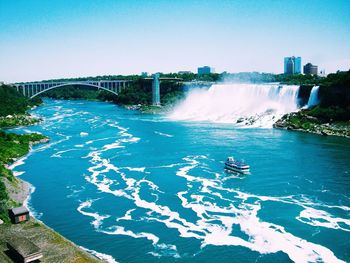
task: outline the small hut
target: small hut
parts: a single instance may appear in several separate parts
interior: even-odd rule
[[[16,224],[21,222],[28,221],[29,219],[29,212],[27,208],[23,207],[16,207],[18,208],[13,208],[9,210],[9,215],[11,219],[12,222]]]
[[[39,247],[38,247],[33,243],[29,240],[23,237],[13,237],[7,242],[7,246],[9,250],[11,256],[15,261],[16,262],[21,262],[25,263],[32,262],[38,260],[43,257]]]

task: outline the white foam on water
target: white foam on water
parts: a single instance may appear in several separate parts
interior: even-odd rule
[[[138,239],[139,238],[144,238],[150,241],[151,241],[157,252],[147,252],[150,254],[158,257],[161,256],[171,256],[176,258],[180,258],[180,256],[177,252],[177,249],[175,245],[160,243],[159,242],[159,237],[151,233],[143,232],[136,233],[130,230],[125,230],[125,228],[121,226],[113,226],[106,230],[99,230],[100,232],[111,235],[122,235],[127,236]]]
[[[119,127],[118,122],[114,122],[116,123],[109,123],[108,126],[120,129],[120,125]]]
[[[32,185],[30,185],[30,191],[28,195],[23,202],[23,206],[27,208],[29,211],[29,204],[31,197],[31,196],[35,191],[36,188]]]
[[[66,110],[61,110],[55,113],[54,113],[53,117],[47,118],[44,120],[49,121],[56,121],[53,123],[57,123],[60,122],[64,119],[75,116],[79,115],[79,116],[83,114],[87,114],[87,112],[85,113],[80,112],[70,113],[73,112],[73,111],[69,109],[64,109]]]
[[[299,216],[296,218],[300,221],[307,224],[314,226],[324,227],[328,228],[337,229],[345,231],[350,232],[350,220],[348,219],[341,218],[335,217],[325,211],[314,209],[316,208],[307,207],[302,211],[301,211]]]
[[[24,164],[25,164],[25,161],[31,153],[30,151],[26,156],[23,157],[18,159],[10,165],[7,166],[8,169],[12,171],[14,176],[19,176],[25,173],[25,171],[16,171],[15,168]]]
[[[77,209],[77,211],[86,216],[93,217],[94,219],[95,220],[90,223],[95,227],[93,228],[97,228],[101,226],[103,220],[110,217],[109,215],[99,215],[98,213],[94,212],[87,212],[82,209],[91,208],[93,202],[97,200],[88,200],[83,202],[82,202]]]
[[[126,220],[124,221],[128,221],[132,220],[132,216],[131,213],[137,209],[131,209],[127,211],[124,216],[116,219],[117,223],[119,221]]]
[[[155,246],[157,252],[152,251],[147,253],[150,254],[154,256],[159,258],[163,256],[170,256],[176,258],[181,258],[180,254],[178,253],[177,248],[175,245],[160,243],[162,244],[157,244],[156,247]]]
[[[45,150],[50,148],[55,145],[57,145],[61,143],[70,139],[71,137],[72,136],[68,136],[62,135],[57,133],[57,135],[63,136],[64,138],[60,140],[57,141],[44,144],[43,145],[31,150],[31,152],[38,152],[45,151]]]
[[[126,169],[130,171],[134,171],[144,173],[148,173],[150,172],[145,172],[146,167],[122,167],[119,169]]]
[[[85,144],[89,145],[87,144],[91,144],[95,142],[107,140],[111,139],[116,138],[115,136],[113,137],[108,137],[92,140],[90,140],[85,143]]]
[[[62,158],[62,154],[65,153],[73,151],[79,151],[79,149],[78,149],[72,148],[74,149],[62,150],[55,153],[50,156],[52,158]]]
[[[261,197],[240,192],[235,190],[230,191],[239,194],[235,197],[243,200],[237,209],[233,204],[235,200],[231,200],[231,205],[228,207],[220,207],[214,203],[207,202],[203,202],[203,196],[191,194],[191,203],[185,197],[187,191],[178,193],[178,196],[182,202],[183,207],[192,209],[197,215],[199,219],[197,224],[196,233],[204,233],[204,235],[193,235],[192,237],[203,239],[202,246],[211,245],[224,245],[243,246],[262,254],[282,251],[288,255],[294,262],[313,262],[317,261],[330,262],[343,262],[336,257],[332,251],[327,248],[320,245],[309,242],[285,231],[284,227],[267,222],[263,222],[258,218],[257,214],[261,207],[259,201],[252,204],[243,202],[250,198],[257,198],[262,201],[265,200],[276,201],[280,198],[268,197]],[[188,162],[188,166],[179,169],[177,175],[186,178],[189,183],[202,181],[203,185],[201,192],[211,192],[216,189],[221,190],[228,190],[221,187],[216,180],[212,180],[196,177],[187,173],[198,165],[200,156],[183,158]],[[241,228],[238,230],[243,232],[249,236],[248,241],[233,235],[235,224]],[[220,224],[210,224],[213,220],[221,222]],[[207,180],[212,182],[203,182],[203,180]],[[202,231],[197,231],[199,226]]]
[[[85,190],[85,187],[83,186],[79,186],[79,187],[75,185],[69,186],[69,184],[66,188],[70,190],[71,192],[71,194],[69,194],[65,197],[69,198],[73,197],[77,197],[80,195],[78,194]]]
[[[201,241],[201,248],[208,245],[221,246],[243,246],[262,254],[273,253],[280,251],[286,253],[293,262],[313,262],[317,261],[330,262],[341,262],[330,249],[318,244],[313,243],[289,233],[281,226],[268,222],[261,221],[257,214],[261,207],[261,202],[268,201],[282,202],[299,205],[305,209],[316,205],[306,198],[296,200],[292,196],[280,197],[259,196],[242,192],[237,190],[224,188],[218,174],[214,173],[215,179],[205,178],[192,173],[194,169],[200,166],[203,161],[208,161],[207,156],[187,156],[183,159],[184,163],[167,165],[167,167],[180,166],[175,175],[185,178],[188,190],[177,192],[177,196],[181,202],[182,207],[189,209],[195,213],[198,218],[193,222],[189,221],[184,218],[176,211],[165,205],[158,204],[158,199],[154,201],[144,200],[140,194],[142,188],[146,186],[151,194],[158,196],[163,193],[155,183],[144,178],[138,180],[131,178],[123,171],[102,157],[102,152],[110,150],[108,144],[97,150],[90,152],[87,157],[93,165],[88,170],[90,174],[85,176],[86,180],[96,186],[99,191],[111,194],[117,197],[126,198],[133,201],[134,207],[128,210],[124,216],[115,220],[120,223],[124,220],[133,221],[132,212],[140,208],[147,211],[141,220],[158,222],[171,229],[176,229],[180,237],[187,238],[194,238]],[[101,223],[104,216],[94,212],[87,212],[82,209],[90,208],[92,204],[87,201],[79,206],[82,213],[94,218],[93,224],[97,231],[112,235],[123,235],[135,238],[144,238],[151,241],[156,250],[149,253],[157,257],[165,255],[180,256],[171,244],[163,244],[155,233],[136,232],[119,225],[102,228]],[[118,146],[123,146],[127,143],[138,142],[123,129],[120,134],[127,138],[117,140]],[[214,202],[217,197],[230,204],[223,207]],[[309,215],[301,212],[299,221],[305,221]],[[114,189],[119,184],[119,179],[127,185],[121,189]],[[111,172],[118,177],[118,180],[111,179],[106,176]],[[245,239],[234,233],[243,232],[249,237]],[[221,193],[232,193],[233,198],[223,197]],[[198,192],[190,193],[189,189],[199,188]],[[347,207],[333,206],[334,209],[348,209]],[[345,223],[341,219],[337,218],[337,223]],[[145,172],[142,166],[138,172]],[[321,214],[325,218],[330,215]],[[327,227],[336,225],[325,225]]]
[[[139,141],[141,139],[137,137],[132,137],[128,139],[120,139],[119,141],[123,143],[134,143]]]
[[[98,122],[99,124],[101,121],[101,120],[99,116],[95,116],[92,118],[85,121],[88,123],[93,124]]]
[[[122,145],[121,146],[120,141],[119,141],[106,145],[104,145],[103,148],[105,150],[109,150],[119,148],[124,148],[126,147]]]
[[[119,139],[112,143],[103,146],[103,150],[109,150],[117,148],[125,148],[125,144],[124,146],[123,143],[135,143],[139,141],[141,139],[137,137],[134,137],[133,135],[126,132],[128,129],[120,126],[116,126],[121,130],[118,134],[122,137],[128,137]]]
[[[29,211],[30,215],[40,221],[40,219],[43,215],[43,213],[39,213],[32,207],[30,201],[31,203],[31,198],[33,193],[35,192],[36,188],[32,185],[30,185],[30,192],[29,194],[23,202],[23,206],[27,208]]]
[[[109,186],[117,184],[116,181],[107,178],[102,174],[108,172],[112,170],[113,171],[120,174],[119,169],[113,165],[108,162],[110,161],[103,159],[105,160],[102,160],[97,152],[93,152],[96,154],[93,157],[92,161],[98,164],[94,166],[87,169],[91,174],[91,176],[85,176],[85,179],[89,182],[95,185],[101,192],[110,193],[118,197],[125,197],[129,199],[131,199],[130,195],[126,193],[125,189],[111,190]],[[133,184],[132,179],[130,179],[128,184]],[[102,161],[102,163],[97,163],[99,162],[97,161]],[[100,178],[100,174],[104,177]],[[105,169],[100,170],[100,168],[104,168]]]
[[[23,175],[25,172],[23,171],[13,171],[13,175],[16,177]]]
[[[119,139],[113,143],[104,145],[101,150],[92,151],[88,154],[87,158],[91,158],[90,162],[95,165],[87,169],[91,174],[91,176],[87,176],[85,177],[88,182],[92,183],[97,186],[99,190],[103,192],[107,192],[119,197],[125,197],[131,200],[131,196],[126,193],[127,189],[111,190],[109,185],[115,184],[117,181],[110,180],[106,180],[106,178],[100,179],[100,174],[108,173],[109,171],[113,171],[121,176],[128,186],[131,187],[134,185],[134,179],[130,178],[126,178],[125,174],[121,172],[119,168],[110,163],[110,161],[101,157],[101,154],[104,152],[112,149],[126,147],[121,144],[128,143],[134,143],[138,142],[139,138],[136,138],[131,135],[127,135],[128,139]]]
[[[32,133],[34,132],[29,129],[23,129],[24,132],[29,134]],[[35,133],[36,133],[36,132],[35,131]]]
[[[133,137],[133,135],[127,132],[129,129],[130,128],[126,128],[116,124],[110,124],[109,126],[117,128],[120,131],[117,133],[121,136],[126,137]]]
[[[109,230],[100,230],[100,232],[111,235],[122,235],[129,236],[135,238],[145,238],[151,241],[153,245],[156,245],[158,243],[159,239],[156,235],[149,233],[144,232],[136,233],[130,230],[125,230],[125,228],[121,226],[112,226],[107,229]]]
[[[132,178],[128,178],[126,174],[119,170],[123,168],[119,168],[110,163],[110,161],[101,157],[101,154],[105,151],[109,150],[111,143],[102,147],[102,149],[90,152],[87,157],[93,165],[93,166],[87,169],[92,174],[85,176],[87,181],[95,185],[100,191],[112,194],[118,197],[122,197],[133,200],[138,207],[157,207],[150,210],[156,209],[165,215],[170,212],[169,208],[155,205],[155,203],[145,201],[141,199],[139,193],[142,184],[148,185],[153,192],[162,193],[154,183],[148,180],[144,179],[137,181]],[[142,232],[140,233],[135,233],[130,230],[126,230],[121,226],[112,226],[107,229],[101,229],[96,223],[95,225],[99,232],[115,235],[126,235],[135,238],[145,238],[151,241],[158,253],[164,255],[170,255],[176,257],[180,257],[176,251],[176,246],[169,244],[159,243],[159,238],[154,234]],[[105,174],[111,171],[115,172],[126,183],[127,187],[122,189],[111,190],[111,186],[116,186],[119,182],[107,178]],[[120,134],[123,137],[128,137],[126,138],[117,140],[116,142],[121,144],[138,142],[139,138],[134,137],[125,131],[128,129],[123,129]],[[95,218],[100,218],[97,213],[92,213],[81,210],[84,208],[91,206],[91,203],[87,202],[81,204],[79,210],[86,215]],[[133,208],[126,213],[124,217],[118,218],[116,222],[123,220],[131,220],[131,212],[135,210]],[[145,167],[123,167],[130,171],[135,171],[145,173]]]
[[[238,126],[247,127],[262,127],[271,128],[273,124],[284,114],[298,110],[297,97],[299,86],[272,84],[216,84],[207,89],[200,88],[191,90],[186,97],[167,117],[173,120],[196,121],[222,123],[237,123]]]
[[[181,163],[175,163],[173,164],[165,165],[150,167],[153,168],[172,168],[177,166],[181,166],[183,164]]]
[[[160,132],[156,131],[154,131],[154,133],[160,135],[160,136],[169,137],[174,137],[174,135],[172,135]]]
[[[201,159],[206,159],[206,156],[189,156],[184,158],[186,165],[180,168],[176,174],[186,179],[189,188],[195,183],[201,183],[201,194],[191,194],[190,199],[186,199],[187,191],[179,192],[177,196],[181,201],[182,206],[195,212],[199,219],[194,223],[183,219],[178,212],[172,211],[169,207],[145,200],[140,197],[141,184],[145,183],[150,186],[153,191],[160,192],[158,188],[153,182],[143,179],[138,181],[131,179],[113,167],[127,184],[127,189],[132,193],[123,196],[133,200],[136,207],[149,210],[145,219],[149,221],[155,221],[164,224],[169,228],[176,229],[182,238],[195,238],[202,241],[202,246],[213,245],[243,246],[262,254],[269,253],[284,252],[295,262],[321,261],[328,262],[341,262],[328,248],[307,241],[285,231],[283,227],[267,222],[261,222],[257,215],[261,207],[259,201],[252,204],[243,202],[250,198],[254,198],[263,201],[282,201],[278,198],[252,195],[234,190],[222,188],[218,179],[211,180],[188,174],[190,171],[199,165]],[[220,194],[212,190],[221,190],[236,193],[236,199],[241,199],[239,207],[232,205],[238,200],[228,200],[232,204],[227,207],[221,207],[216,204],[204,200],[204,193],[220,196]],[[126,235],[136,238],[145,238],[151,241],[155,247],[159,242],[159,238],[152,233],[135,233],[120,226],[113,226],[106,230],[100,230],[107,234]],[[105,192],[120,196],[110,189],[110,184],[104,184],[102,179],[95,182],[99,189]],[[95,168],[108,167],[108,162],[100,158],[98,154],[91,154],[92,158],[99,162]],[[248,240],[232,235],[236,230],[234,226],[239,226],[239,230],[250,236]],[[129,211],[123,218],[130,220],[132,211]],[[152,251],[152,255],[159,256],[158,251]],[[104,170],[94,171],[99,174],[108,170]],[[284,202],[293,202],[286,197]]]
[[[98,252],[94,250],[89,249],[82,246],[79,246],[79,247],[95,256],[100,259],[104,260],[109,263],[119,263],[110,255]]]
[[[107,215],[100,215],[95,212],[89,212],[82,210],[87,208],[91,208],[92,204],[94,200],[88,200],[81,203],[77,209],[80,213],[86,216],[93,217],[94,221],[91,223],[98,232],[104,233],[110,235],[121,235],[128,236],[134,238],[144,238],[152,242],[153,246],[158,250],[162,252],[159,253],[166,255],[170,255],[175,257],[179,257],[175,245],[166,244],[162,243],[159,244],[159,238],[155,235],[151,233],[144,232],[136,233],[130,230],[125,230],[125,228],[121,226],[112,226],[105,229],[101,228],[102,221],[111,216]],[[127,211],[126,215],[122,218],[117,219],[116,221],[122,220],[128,220],[131,218],[130,214],[135,209],[130,209],[132,210]]]

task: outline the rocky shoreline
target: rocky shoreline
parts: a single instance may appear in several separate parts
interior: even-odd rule
[[[350,121],[344,122],[326,123],[319,119],[313,116],[308,115],[307,112],[302,110],[302,111],[290,113],[285,115],[274,124],[273,127],[278,129],[282,129],[298,131],[311,133],[321,135],[328,136],[338,136],[343,137],[350,138]]]
[[[156,106],[152,105],[146,105],[139,104],[135,105],[120,105],[123,107],[127,109],[128,110],[132,110],[137,111],[143,114],[160,114],[164,113],[169,112],[172,107],[172,105],[163,106],[163,105]]]

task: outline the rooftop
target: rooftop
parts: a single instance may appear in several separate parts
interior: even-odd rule
[[[25,207],[15,207],[17,208],[12,208],[11,210],[14,215],[18,215],[22,214],[29,213],[28,209]]]
[[[36,254],[40,254],[40,248],[33,243],[29,240],[23,237],[13,237],[7,242],[9,246],[17,251],[21,256],[25,257],[32,256]]]

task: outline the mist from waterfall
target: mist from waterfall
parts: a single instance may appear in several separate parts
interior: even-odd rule
[[[318,96],[319,86],[314,86],[311,91],[307,105],[307,109],[308,108],[315,106],[319,104],[319,100]]]
[[[269,84],[214,84],[209,89],[197,88],[190,90],[184,101],[177,105],[174,109],[168,116],[171,120],[196,121],[204,122],[227,123],[235,123],[239,126],[246,127],[272,127],[273,123],[284,114],[298,110],[297,98],[299,86],[291,85]]]

